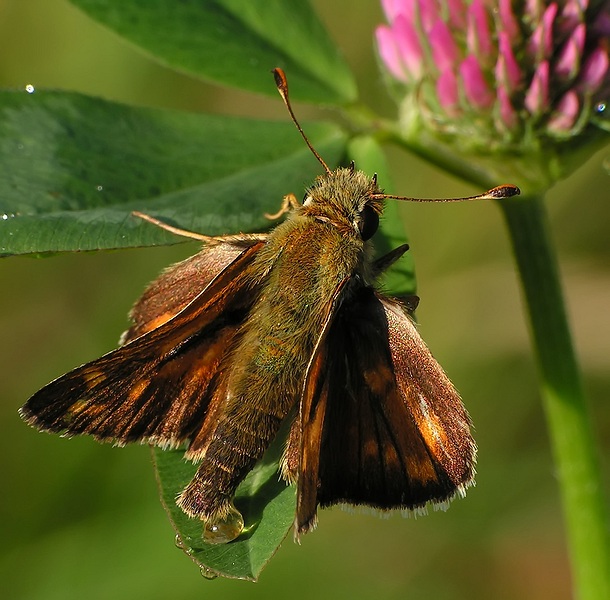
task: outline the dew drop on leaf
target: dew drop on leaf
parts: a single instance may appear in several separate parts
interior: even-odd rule
[[[209,580],[213,580],[219,576],[212,570],[207,567],[203,566],[200,568],[200,572],[203,577]]]
[[[244,521],[240,512],[231,504],[229,511],[225,518],[212,521],[205,521],[203,531],[203,540],[210,544],[222,544],[230,542],[239,536],[243,529],[244,525]]]

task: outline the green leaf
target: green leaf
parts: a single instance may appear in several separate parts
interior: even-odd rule
[[[284,195],[293,191],[298,196],[321,170],[292,124],[130,107],[73,93],[36,91],[33,95],[22,92],[0,92],[0,255],[105,249],[175,243],[181,239],[130,215],[136,209],[180,227],[212,235],[268,229],[271,224],[263,215],[267,211],[276,212]],[[345,136],[332,125],[308,123],[305,127],[314,145],[332,166],[345,153]]]
[[[175,498],[186,486],[194,475],[197,467],[183,459],[183,451],[165,451],[155,448],[153,452],[163,504],[176,532],[176,543],[201,569],[203,575],[210,578],[217,576],[255,581],[262,570],[284,539],[294,520],[295,508],[295,487],[286,485],[278,476],[278,463],[283,447],[282,442],[276,442],[238,488],[234,499],[235,505],[244,517],[245,532],[229,544],[212,545],[202,542],[202,521],[187,517],[176,504]]]
[[[384,153],[378,143],[371,136],[359,136],[349,141],[348,148],[348,157],[354,161],[357,168],[365,172],[371,176],[377,172],[379,185],[388,193],[392,193],[389,170]],[[381,256],[387,253],[408,241],[404,226],[398,210],[397,200],[387,199],[379,233],[374,237],[374,241],[377,255]],[[407,296],[415,294],[416,286],[414,263],[411,256],[408,252],[385,272],[384,282],[386,287],[394,296]]]
[[[288,73],[293,98],[312,102],[341,103],[353,101],[356,96],[356,87],[351,73],[308,2],[299,0],[173,0],[70,0],[90,16],[151,54],[164,64],[193,75],[235,87],[269,95],[276,92],[268,82],[269,71],[278,66]]]

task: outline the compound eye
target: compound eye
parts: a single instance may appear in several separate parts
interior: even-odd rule
[[[370,239],[376,232],[379,226],[379,216],[373,208],[367,205],[364,208],[357,223],[358,229],[363,240],[366,241]]]

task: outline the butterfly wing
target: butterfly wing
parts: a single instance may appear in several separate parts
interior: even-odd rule
[[[206,247],[196,254],[168,268],[149,285],[132,309],[130,315],[134,323],[122,336],[121,343],[127,342],[165,323],[188,305],[203,290],[209,285],[212,280],[235,260],[244,250],[253,245],[263,237],[260,233],[255,239],[244,237],[243,242],[237,244],[233,235],[231,242],[220,242]]]
[[[214,405],[220,401],[227,374],[223,364],[235,341],[257,295],[251,284],[248,269],[264,242],[260,240],[249,247],[234,250],[235,257],[224,267],[225,260],[216,262],[220,270],[212,277],[207,274],[198,275],[195,280],[206,287],[190,301],[184,294],[169,310],[160,301],[165,285],[151,286],[157,292],[149,295],[150,300],[138,303],[135,310],[136,323],[127,335],[136,337],[131,342],[55,380],[33,395],[20,411],[24,420],[42,430],[72,434],[89,434],[101,441],[112,441],[122,444],[135,441],[143,441],[166,447],[173,447],[197,435]],[[213,259],[201,257],[189,263],[189,271],[194,272],[194,267],[209,264]],[[166,283],[182,277],[168,272]],[[155,295],[158,301],[159,308],[154,308]]]
[[[317,507],[343,503],[369,506],[380,509],[419,509],[430,503],[444,503],[471,484],[474,474],[476,448],[470,433],[470,420],[456,391],[425,345],[402,306],[378,295],[370,288],[361,288],[345,298],[321,337],[309,367],[303,394],[301,417],[301,468],[298,479],[297,508],[295,527],[297,536],[315,527]]]

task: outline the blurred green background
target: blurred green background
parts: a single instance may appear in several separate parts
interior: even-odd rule
[[[447,205],[401,205],[417,267],[421,303],[418,314],[422,334],[463,395],[475,423],[479,454],[477,485],[464,500],[456,500],[449,510],[417,519],[387,518],[333,510],[321,512],[319,529],[297,546],[288,538],[257,583],[221,580],[206,581],[187,557],[173,545],[174,534],[159,502],[147,447],[111,448],[87,439],[68,440],[35,432],[20,421],[16,409],[38,388],[60,374],[115,347],[132,303],[163,267],[196,251],[197,245],[92,254],[74,254],[45,259],[17,258],[0,261],[1,398],[0,597],[11,599],[194,598],[307,598],[569,599],[570,585],[558,496],[517,280],[499,211],[490,203]],[[0,0],[0,86],[22,88],[25,84],[81,91],[133,104],[287,119],[280,101],[209,86],[161,67],[62,0]],[[601,441],[605,482],[610,481],[610,368],[610,246],[608,239],[610,181],[602,166],[610,151],[604,151],[547,195],[576,342],[583,367],[597,435]],[[383,18],[374,0],[316,0],[314,4],[356,73],[363,98],[381,113],[392,117],[392,106],[383,89],[372,49],[373,29]],[[414,196],[461,195],[476,191],[403,153],[389,150],[396,192]],[[295,107],[300,117],[334,117],[308,106]]]

